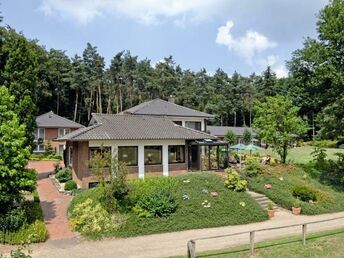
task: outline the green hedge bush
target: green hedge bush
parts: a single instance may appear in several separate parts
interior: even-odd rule
[[[319,140],[317,141],[311,141],[304,143],[307,145],[308,145],[321,148],[337,148],[337,141],[329,140]]]
[[[73,180],[69,180],[65,183],[64,188],[64,190],[69,191],[77,189],[77,185]]]
[[[8,229],[0,230],[0,243],[7,244],[17,244],[32,243],[43,242],[48,238],[48,233],[44,223],[42,210],[39,202],[33,201],[24,201],[20,204],[19,208],[24,215],[19,217],[23,219],[22,225],[14,231],[9,231]]]
[[[150,178],[143,180],[136,180],[131,182],[131,191],[129,194],[129,199],[130,203],[134,206],[133,209],[140,217],[165,217],[170,215],[176,210],[178,205],[177,200],[177,196],[178,182],[172,177],[159,177],[155,178]]]
[[[61,183],[66,182],[70,180],[72,180],[72,172],[70,168],[64,168],[60,169],[55,175],[55,178]]]
[[[298,185],[294,187],[292,192],[293,196],[305,202],[313,201],[313,202],[317,201],[317,190],[312,187],[308,185]]]
[[[238,172],[231,168],[227,168],[225,171],[227,174],[227,180],[225,180],[224,184],[228,189],[239,192],[245,191],[247,188],[247,181],[241,178]]]

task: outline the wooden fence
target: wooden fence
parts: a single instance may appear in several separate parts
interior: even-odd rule
[[[328,219],[315,221],[304,223],[288,225],[287,226],[273,227],[241,232],[234,233],[207,237],[193,239],[188,241],[187,246],[187,257],[190,258],[195,258],[196,256],[196,241],[203,240],[219,238],[226,237],[234,236],[238,235],[249,234],[250,256],[250,257],[254,257],[254,253],[255,235],[256,232],[268,231],[300,226],[302,227],[302,244],[306,246],[307,234],[307,225],[321,223],[340,219],[344,219],[344,216],[340,217],[339,217]]]

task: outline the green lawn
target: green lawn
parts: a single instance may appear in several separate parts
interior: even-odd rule
[[[314,148],[315,147],[309,146],[303,146],[301,147],[297,147],[290,149],[287,159],[288,162],[290,162],[298,164],[305,164],[312,160],[313,158],[311,154],[313,152]],[[330,148],[325,148],[326,151],[329,159],[336,159],[335,153],[344,153],[344,149]],[[253,153],[257,152],[261,155],[271,155],[279,160],[279,156],[271,149],[260,149],[262,150],[252,152]],[[250,152],[251,151],[242,151],[242,153],[249,154]]]
[[[309,186],[318,192],[318,199],[316,203],[301,202],[302,214],[312,215],[333,212],[344,211],[344,192],[338,191],[331,187],[320,183],[305,172],[301,166],[287,165],[278,165],[266,167],[267,170],[262,174],[253,178],[248,178],[249,182],[249,188],[254,191],[261,193],[267,196],[278,205],[287,209],[291,209],[292,206],[296,199],[292,194],[294,187],[305,185]],[[272,189],[265,189],[264,184],[272,184]]]
[[[282,258],[295,257],[326,257],[339,258],[343,257],[344,228],[339,229],[308,234],[306,247],[302,245],[300,236],[281,238],[274,240],[260,242],[255,245],[255,257],[277,258],[284,257]],[[197,257],[218,258],[234,258],[249,257],[249,245],[243,245],[237,247],[216,251],[206,252],[197,254]],[[196,244],[196,252],[197,250],[197,242]],[[185,257],[184,255],[179,257]]]
[[[157,233],[177,231],[199,228],[219,227],[220,226],[242,224],[263,221],[267,219],[267,214],[246,192],[234,192],[224,187],[222,178],[213,173],[199,172],[190,172],[185,175],[176,177],[179,182],[179,197],[177,210],[168,217],[143,218],[131,211],[126,213],[127,219],[125,225],[118,231],[113,234],[114,236],[125,237]],[[92,196],[92,190],[87,190],[81,192],[74,197],[70,209],[71,211],[75,204],[85,200],[86,196]],[[201,204],[206,200],[211,203],[211,207],[206,208]],[[211,197],[210,192],[217,191],[219,197]],[[186,200],[181,199],[183,194],[187,194],[190,198]],[[244,202],[245,206],[240,205],[240,202]],[[185,180],[191,181],[186,184]]]

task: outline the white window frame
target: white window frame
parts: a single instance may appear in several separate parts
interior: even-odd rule
[[[70,128],[58,128],[58,137],[62,137],[69,133],[70,133]],[[61,130],[63,130],[63,134],[61,134]]]
[[[35,129],[34,137],[35,135],[34,143],[36,143],[36,146],[34,150],[33,151],[33,152],[37,152],[37,153],[46,151],[45,150],[45,144],[44,146],[45,136],[45,128],[41,128],[39,127]],[[43,142],[44,143],[39,144],[38,143],[38,139],[39,139],[42,138]],[[40,132],[40,131],[43,131],[42,136]]]

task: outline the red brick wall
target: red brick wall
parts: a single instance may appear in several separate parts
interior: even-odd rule
[[[58,132],[59,128],[45,128],[45,135],[44,144],[46,144],[50,141],[51,144],[55,151],[58,153],[59,149],[59,145],[65,145],[66,143],[65,141],[61,142],[62,141],[55,141],[58,137]],[[74,131],[78,129],[76,128],[70,128],[70,131]]]

